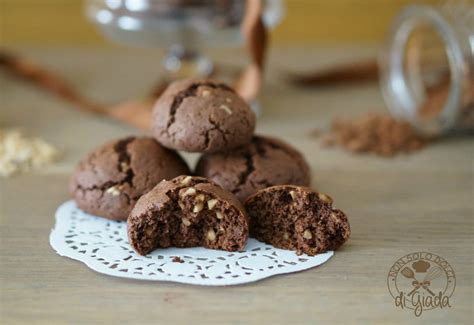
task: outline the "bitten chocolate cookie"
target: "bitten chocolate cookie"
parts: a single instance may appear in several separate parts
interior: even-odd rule
[[[248,237],[248,217],[241,203],[231,194],[205,178],[188,176],[180,176],[170,181],[162,181],[148,193],[140,198],[132,211],[128,220],[128,230],[129,242],[138,254],[145,255],[158,248],[175,247],[186,247],[203,246],[209,248],[230,251],[236,251],[244,248]]]
[[[238,96],[234,90],[224,84],[205,79],[203,80],[183,80],[172,83],[160,97],[156,103],[153,111],[152,126],[153,132],[157,140],[165,146],[173,149],[194,152],[216,152],[224,149],[228,150],[248,143],[252,136],[255,126],[255,115],[243,99]]]
[[[152,189],[157,183],[164,179],[170,179],[180,175],[189,173],[189,168],[181,157],[175,152],[163,147],[152,138],[138,138],[130,137],[109,142],[98,148],[89,154],[77,166],[70,182],[70,190],[79,208],[91,214],[114,220],[126,220],[129,213],[140,196]]]
[[[276,247],[291,250],[296,250],[298,255],[303,253],[314,255],[339,248],[350,237],[350,227],[346,216],[342,211],[332,208],[332,198],[322,193],[317,193],[306,187],[287,185],[279,185],[260,190],[245,201],[245,206],[250,217],[250,232],[252,237]]]
[[[242,201],[258,190],[274,185],[288,184],[301,185],[306,186],[310,184],[310,170],[308,165],[301,154],[295,149],[288,144],[280,140],[274,138],[259,136],[254,136],[251,142],[247,145],[232,151],[212,154],[206,154],[202,156],[197,165],[196,170],[197,175],[209,178],[225,189],[233,193]]]

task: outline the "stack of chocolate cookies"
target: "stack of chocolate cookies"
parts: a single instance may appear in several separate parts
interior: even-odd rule
[[[243,250],[249,235],[277,247],[311,255],[338,248],[349,238],[350,230],[345,213],[332,208],[332,200],[327,195],[309,190],[310,170],[302,154],[282,140],[254,134],[256,119],[248,105],[230,86],[210,80],[184,80],[172,83],[155,104],[151,123],[154,137],[130,137],[109,142],[95,150],[79,163],[71,180],[70,190],[79,208],[91,214],[114,220],[127,220],[129,241],[138,254],[145,255],[158,248],[199,246],[230,251]],[[198,152],[202,154],[193,174],[177,151]]]

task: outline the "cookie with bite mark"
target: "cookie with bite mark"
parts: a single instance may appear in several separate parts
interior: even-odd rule
[[[236,197],[207,179],[201,177],[187,176],[180,176],[169,181],[162,181],[149,192],[140,198],[128,218],[128,231],[129,243],[138,254],[146,255],[158,248],[175,247],[189,247],[202,246],[207,248],[231,251],[241,250],[246,246],[249,230],[248,217],[243,207]]]
[[[250,218],[250,235],[254,238],[282,249],[295,250],[298,255],[304,253],[311,256],[331,250],[336,250],[347,241],[350,235],[350,226],[346,215],[342,211],[332,207],[332,200],[328,195],[316,192],[306,187],[287,185],[279,185],[260,190],[245,201],[245,206]]]

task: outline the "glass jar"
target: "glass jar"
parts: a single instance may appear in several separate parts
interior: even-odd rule
[[[406,7],[394,20],[383,49],[380,54],[379,59],[381,88],[386,103],[392,115],[397,118],[407,120],[421,133],[427,135],[439,135],[456,130],[474,130],[474,5],[467,2],[458,1],[447,3],[441,7],[414,5]]]

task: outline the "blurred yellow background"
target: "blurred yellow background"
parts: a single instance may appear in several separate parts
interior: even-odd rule
[[[443,1],[435,0],[412,1],[406,0],[286,0],[286,17],[273,33],[273,41],[278,44],[287,44],[307,42],[333,43],[348,42],[377,42],[382,39],[393,16],[405,5],[417,3],[439,4]],[[88,22],[83,13],[84,0],[0,0],[0,40],[1,44],[68,45],[107,45],[106,41],[98,34],[93,25]]]

